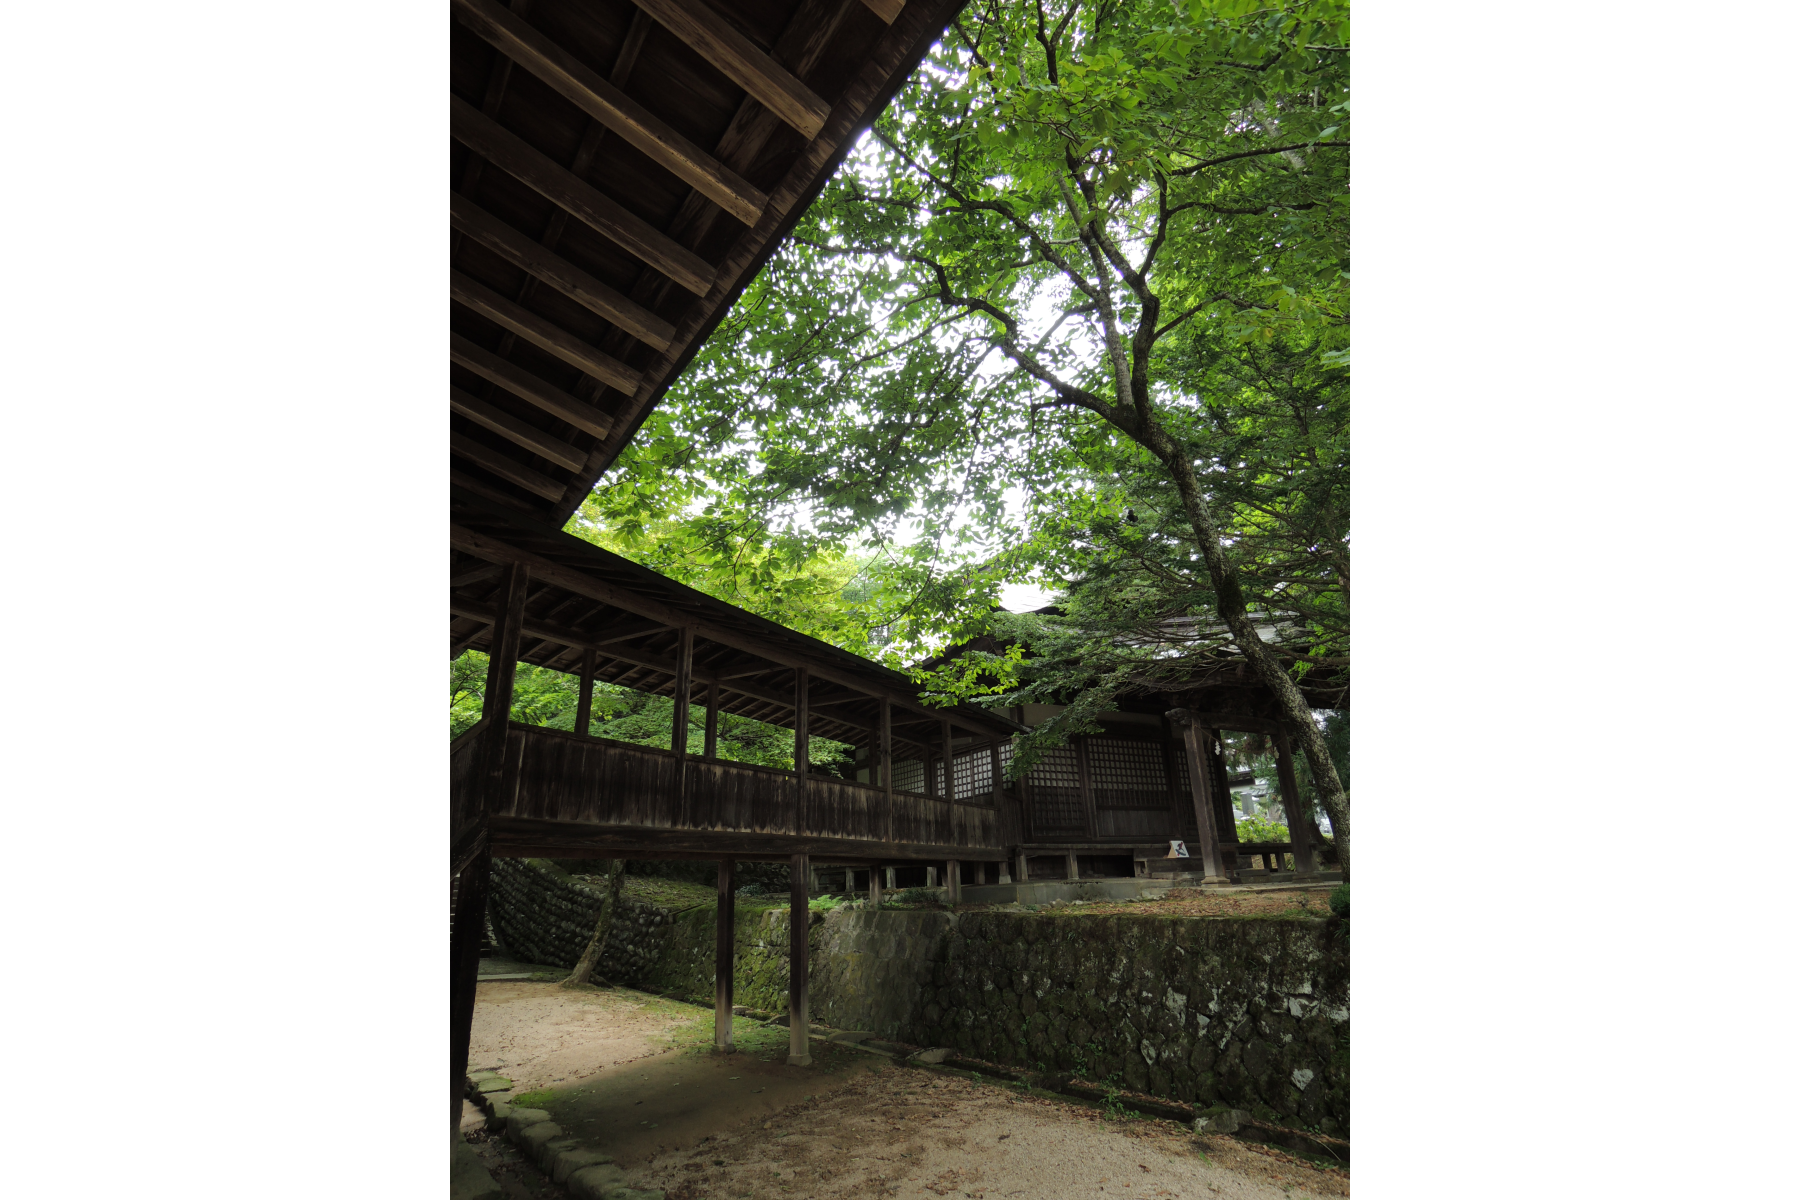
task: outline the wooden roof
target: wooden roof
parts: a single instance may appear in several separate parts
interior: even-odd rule
[[[1023,729],[1002,714],[965,703],[945,710],[924,705],[910,677],[725,603],[550,526],[453,487],[451,513],[451,657],[467,649],[486,650],[493,626],[501,563],[525,562],[530,575],[520,660],[571,673],[580,671],[584,651],[595,653],[598,679],[648,693],[671,696],[675,693],[677,645],[683,626],[694,630],[693,698],[699,704],[713,684],[719,685],[720,710],[791,728],[793,722],[795,667],[809,671],[809,729],[816,735],[868,749],[876,737],[881,699],[889,700],[897,757],[913,758],[921,748],[941,749],[942,721],[949,720],[964,736],[1003,737]]]
[[[558,524],[568,518],[813,198],[853,143],[915,68],[965,0],[512,0],[452,0],[451,73],[452,144],[451,405],[453,484],[511,509]]]

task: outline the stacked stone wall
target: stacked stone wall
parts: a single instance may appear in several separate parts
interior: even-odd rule
[[[546,860],[497,858],[492,861],[490,913],[493,931],[503,951],[521,961],[573,968],[591,939],[604,895],[602,889],[586,885]],[[660,958],[669,929],[677,915],[657,906],[620,896],[608,941],[596,970],[608,981],[638,986],[645,971]]]
[[[974,913],[951,919],[924,968],[909,1016],[899,1024],[913,1043],[950,1046],[973,1057],[1015,1065],[1078,1072],[1134,1090],[1200,1104],[1229,1103],[1277,1123],[1302,1125],[1347,1137],[1349,1121],[1349,997],[1347,928],[1320,920],[1269,920]],[[886,913],[846,913],[845,944],[884,945]],[[839,985],[847,1015],[859,987]],[[896,1002],[878,995],[862,1001],[872,1012]]]
[[[1347,1137],[1349,1122],[1349,998],[1347,925],[1333,921],[892,910],[841,909],[810,918],[811,1016],[818,1022],[918,1045],[949,1046],[970,1057],[1035,1069],[1074,1072],[1127,1089],[1205,1105],[1227,1102],[1275,1123],[1304,1125]],[[714,1000],[714,906],[707,905],[676,913],[629,901],[601,964],[607,978],[706,1004]],[[496,861],[494,927],[515,957],[572,966],[591,934],[600,895],[545,863]],[[736,921],[735,1001],[755,1009],[784,1013],[788,1004],[788,910],[740,903]]]

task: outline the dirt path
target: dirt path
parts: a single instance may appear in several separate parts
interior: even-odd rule
[[[740,1052],[726,1057],[710,1053],[711,1016],[695,1008],[628,991],[571,992],[544,983],[488,983],[479,987],[471,1062],[502,1069],[564,1128],[614,1155],[634,1186],[666,1189],[669,1200],[858,1200],[873,1198],[989,1200],[1281,1200],[1285,1197],[1348,1195],[1347,1176],[1228,1138],[1201,1139],[1171,1121],[1111,1120],[1088,1106],[897,1064],[843,1047],[814,1042],[811,1068],[786,1066],[786,1031],[740,1019],[734,1024]],[[561,1198],[564,1189],[521,1175],[508,1195]],[[501,1148],[490,1142],[483,1153],[496,1158]]]

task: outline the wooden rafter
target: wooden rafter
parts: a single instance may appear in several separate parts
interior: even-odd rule
[[[628,393],[635,390],[640,380],[639,373],[567,331],[453,269],[450,273],[452,299],[494,321],[509,331],[591,376]]]
[[[466,435],[452,431],[450,437],[452,454],[467,459],[503,479],[547,499],[554,500],[562,495],[563,485],[538,472],[515,461]]]
[[[579,469],[585,459],[583,453],[575,447],[535,427],[452,385],[450,403],[452,410],[550,461],[573,471]]]
[[[574,426],[602,438],[613,424],[610,416],[457,334],[451,333],[451,360],[524,400]]]
[[[831,113],[831,106],[700,0],[633,0],[642,9],[809,140],[817,136]]]
[[[504,54],[570,100],[590,116],[711,199],[746,225],[754,224],[767,202],[766,195],[688,140],[655,115],[508,10],[490,0],[452,0],[459,19]]]
[[[551,287],[638,339],[660,350],[668,348],[674,336],[674,326],[558,256],[541,244],[505,224],[459,193],[451,194],[451,226]]]
[[[605,237],[698,296],[707,294],[717,274],[711,265],[504,128],[470,104],[451,95],[451,129],[454,137]]]

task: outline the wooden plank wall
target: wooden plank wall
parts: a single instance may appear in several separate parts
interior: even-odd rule
[[[992,804],[963,803],[896,791],[890,800],[882,788],[816,775],[807,780],[805,806],[795,806],[796,779],[791,772],[743,764],[678,756],[668,751],[515,724],[508,733],[509,801],[500,815],[539,820],[662,829],[776,835],[951,847],[1001,848],[999,813]]]

